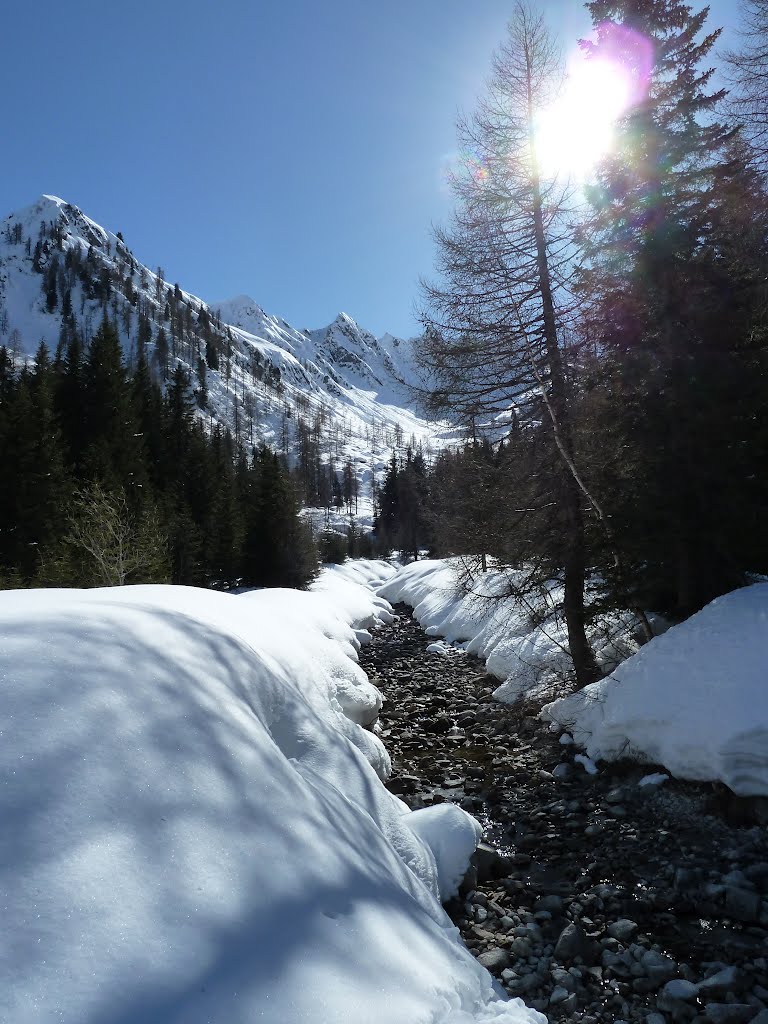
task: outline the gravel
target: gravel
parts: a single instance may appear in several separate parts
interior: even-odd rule
[[[361,664],[387,697],[377,729],[393,757],[394,773],[388,787],[415,809],[450,799],[483,821],[487,836],[457,898],[447,908],[470,949],[510,993],[545,1013],[552,1022],[675,1024],[768,1024],[768,837],[765,826],[723,815],[732,805],[720,789],[668,779],[663,786],[638,783],[660,767],[619,762],[592,774],[578,760],[578,750],[536,718],[537,708],[500,706],[491,696],[496,684],[473,657],[426,652],[432,641],[400,605],[398,622],[378,632],[361,653]]]

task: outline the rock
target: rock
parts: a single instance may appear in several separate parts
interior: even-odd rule
[[[639,927],[637,923],[629,919],[621,919],[608,925],[607,931],[610,936],[625,944],[632,940],[637,932]]]
[[[478,961],[483,967],[492,972],[498,973],[510,966],[510,957],[507,951],[497,947],[493,947],[480,954]]]
[[[534,911],[547,911],[551,914],[559,914],[562,912],[563,904],[562,898],[555,894],[550,894],[544,896],[537,900],[534,906]]]
[[[478,873],[476,865],[474,863],[470,863],[459,889],[459,895],[463,896],[475,890],[478,884]]]
[[[472,659],[428,659],[422,633],[404,609],[396,628],[377,630],[360,655],[360,663],[389,699],[381,716],[396,775],[389,787],[414,809],[446,797],[485,821],[489,844],[479,850],[456,898],[447,908],[470,950],[501,979],[506,991],[548,1015],[552,1023],[610,1024],[768,1024],[768,857],[760,830],[734,832],[707,785],[643,776],[644,768],[609,764],[595,776],[560,731],[495,702],[491,682]],[[494,844],[513,850],[509,857],[498,853]]]
[[[598,952],[596,944],[587,936],[585,931],[579,924],[571,922],[563,929],[558,938],[554,952],[555,958],[561,962],[568,962],[580,958],[586,964],[593,964],[597,958]]]
[[[387,782],[387,787],[391,793],[402,795],[415,793],[421,787],[421,778],[411,775],[403,775],[390,778]]]
[[[768,863],[764,862],[758,862],[745,868],[744,875],[751,881],[764,891],[768,891]]]
[[[669,980],[678,972],[678,964],[670,957],[652,950],[647,950],[641,957],[641,963],[649,980],[656,985],[660,985]]]
[[[741,922],[756,922],[760,915],[760,906],[761,902],[760,895],[756,892],[733,885],[727,885],[725,891],[725,911],[727,915]]]
[[[713,1024],[747,1024],[755,1015],[755,1008],[749,1004],[725,1003],[708,1003],[704,1009],[704,1017]]]
[[[715,998],[719,996],[724,996],[729,991],[737,987],[738,981],[738,972],[736,968],[732,966],[726,966],[712,975],[706,978],[700,982],[698,987],[701,995],[710,998]]]
[[[499,872],[503,870],[502,859],[497,851],[489,845],[484,843],[480,843],[477,848],[473,856],[472,860],[477,872],[477,877],[479,882],[486,882],[500,877]]]
[[[510,951],[519,957],[527,957],[531,955],[532,951],[531,943],[527,938],[519,937],[514,939],[510,946]]]
[[[558,986],[553,989],[549,999],[550,1005],[554,1005],[561,1003],[567,999],[570,993],[565,987]]]
[[[558,1011],[568,1017],[572,1015],[577,1006],[577,995],[573,992],[567,999],[561,1002],[558,1006]]]
[[[692,1001],[698,996],[698,987],[697,985],[683,979],[673,979],[665,984],[660,993],[664,1000],[687,1001]]]
[[[575,991],[576,985],[576,978],[567,971],[559,968],[557,968],[551,971],[551,975],[555,985],[564,988],[569,993]]]

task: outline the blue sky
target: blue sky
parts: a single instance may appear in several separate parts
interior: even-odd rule
[[[491,54],[504,35],[512,0],[223,0],[139,0],[131,5],[92,0],[39,0],[34,4],[5,0],[0,92],[4,99],[0,139],[0,217],[48,192],[61,196],[113,231],[120,230],[138,258],[209,301],[245,293],[298,328],[323,326],[342,309],[376,333],[414,334],[418,275],[430,275],[434,256],[429,226],[448,218],[451,206],[441,182],[441,167],[455,146],[455,115],[471,110],[487,76]],[[568,45],[589,28],[581,3],[548,0],[544,7]],[[715,0],[710,25],[735,23],[735,0]]]

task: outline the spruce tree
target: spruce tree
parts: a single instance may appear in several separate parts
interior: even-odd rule
[[[84,407],[82,411],[86,434],[83,467],[86,479],[98,480],[108,488],[123,488],[129,502],[140,502],[140,489],[146,481],[146,469],[136,411],[116,327],[105,318],[94,336],[88,349],[84,369]]]
[[[23,369],[13,389],[0,404],[0,459],[3,465],[6,494],[0,513],[0,562],[17,574],[19,580],[29,583],[36,582],[43,557],[49,558],[54,551],[61,526],[62,514],[71,493],[72,485],[65,464],[65,450],[55,414],[53,399],[53,373],[46,348],[41,343],[32,370]]]
[[[243,582],[256,586],[273,587],[277,586],[301,588],[306,586],[316,574],[319,568],[317,555],[308,526],[299,518],[299,504],[289,473],[281,464],[276,454],[263,447],[254,454],[243,497],[245,532],[242,565]]]
[[[622,592],[638,579],[637,600],[682,617],[737,581],[731,565],[723,558],[719,571],[713,568],[729,525],[720,510],[710,517],[703,512],[721,488],[733,485],[727,458],[712,458],[718,412],[741,400],[731,338],[718,313],[730,288],[717,262],[723,241],[722,200],[740,170],[730,151],[734,131],[716,119],[723,91],[708,89],[714,70],[703,65],[720,33],[703,31],[708,11],[696,12],[678,0],[596,0],[587,5],[596,27],[597,41],[584,44],[590,57],[618,59],[636,74],[640,50],[650,46],[654,61],[641,99],[620,121],[616,152],[604,162],[590,196],[593,214],[582,236],[590,262],[582,280],[584,299],[593,303],[587,334],[600,352],[599,387],[624,401],[601,404],[608,417],[619,421],[612,426],[626,473],[611,495],[610,473],[601,476],[625,561]]]

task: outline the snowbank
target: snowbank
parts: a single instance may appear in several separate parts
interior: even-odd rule
[[[352,591],[351,568],[322,577],[312,593],[264,591],[236,596],[185,588],[153,586],[84,591],[28,591],[0,593],[0,763],[3,831],[0,841],[0,892],[4,913],[0,953],[0,1019],[25,1024],[61,1019],[86,1024],[180,1024],[311,1021],[315,1024],[445,1024],[541,1022],[540,1014],[496,997],[490,977],[463,948],[436,895],[455,880],[476,833],[473,820],[455,808],[449,821],[422,821],[380,785],[390,761],[378,738],[357,724],[369,719],[382,698],[356,663],[357,628],[366,621],[373,629],[389,612],[379,599]],[[382,578],[389,570],[370,566],[371,578]]]
[[[696,780],[721,780],[739,795],[768,795],[768,583],[759,583],[718,598],[694,616],[649,643],[606,678],[573,695],[549,704],[542,713],[552,721],[568,728],[593,759],[612,760],[628,754],[663,766],[678,777]]]
[[[559,588],[553,584],[525,602],[505,596],[513,583],[522,583],[525,574],[498,570],[474,574],[471,593],[465,593],[459,585],[459,574],[464,568],[458,559],[416,561],[404,567],[378,590],[379,595],[393,603],[402,601],[413,606],[415,616],[429,635],[440,636],[485,660],[487,672],[503,682],[493,695],[501,701],[513,703],[522,696],[540,696],[546,693],[573,669],[565,625],[557,611],[561,595]],[[626,612],[604,617],[592,625],[590,637],[600,665],[611,667],[638,649],[632,638],[633,617]]]
[[[634,619],[628,612],[605,615],[590,627],[589,637],[601,666],[612,674],[578,693],[546,705],[545,717],[571,731],[593,760],[631,756],[662,765],[679,778],[723,781],[738,795],[768,795],[768,583],[759,583],[720,598],[682,624],[670,629],[640,649],[634,634]],[[565,629],[552,607],[557,604],[558,590],[553,586],[532,609],[510,598],[487,600],[503,593],[509,581],[505,573],[493,571],[475,575],[472,594],[464,594],[458,584],[459,560],[419,561],[405,566],[378,588],[377,593],[392,603],[402,601],[413,606],[415,616],[430,635],[437,635],[486,660],[487,672],[504,681],[493,696],[510,704],[523,695],[541,697],[572,668]]]

